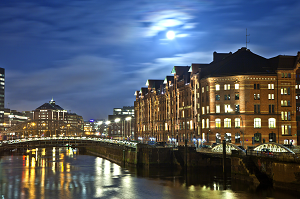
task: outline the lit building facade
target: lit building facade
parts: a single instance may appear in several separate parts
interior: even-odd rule
[[[115,139],[124,140],[135,140],[134,129],[135,120],[134,111],[134,106],[123,106],[123,108],[114,108],[113,111],[113,115],[108,115],[108,121],[104,123],[107,125],[107,129],[105,132],[107,137]]]
[[[145,141],[150,140],[172,142],[183,145],[186,139],[189,145],[221,143],[221,139],[237,145],[251,146],[267,142],[272,142],[297,145],[297,122],[296,115],[298,114],[300,105],[296,107],[296,100],[300,100],[296,94],[300,88],[299,56],[278,56],[267,59],[253,53],[244,47],[234,53],[213,53],[214,60],[209,64],[193,64],[189,67],[185,66],[175,66],[172,71],[173,76],[167,76],[164,81],[160,80],[148,80],[145,88],[136,92],[136,100],[134,104],[136,121],[135,125],[137,139]]]
[[[78,115],[75,113],[69,113],[61,107],[54,102],[53,98],[49,103],[45,103],[33,111],[33,117],[32,121],[34,126],[36,125],[38,136],[58,136],[62,135],[83,136],[84,124],[82,116]]]

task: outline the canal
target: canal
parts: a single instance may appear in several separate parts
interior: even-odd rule
[[[279,198],[292,199],[298,196],[287,191],[274,190],[269,187],[255,187],[240,181],[232,181],[228,177],[225,184],[224,182],[220,168],[201,169],[201,172],[197,171],[190,171],[186,174],[182,171],[167,169],[149,169],[122,167],[102,158],[83,153],[76,149],[64,147],[65,148],[42,148],[29,150],[21,152],[14,152],[3,154],[0,158],[0,199],[62,199],[80,198],[88,199],[93,198],[148,199],[152,198],[159,199],[193,198],[210,199],[223,199],[227,198],[232,199],[272,198],[281,199]]]

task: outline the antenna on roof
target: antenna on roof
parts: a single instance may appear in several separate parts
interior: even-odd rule
[[[249,42],[247,38],[249,35],[250,37],[250,33],[248,36],[247,34],[247,27],[246,30],[246,50],[247,48],[247,43],[250,43],[250,39],[249,38]]]

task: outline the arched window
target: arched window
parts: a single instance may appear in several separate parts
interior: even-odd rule
[[[254,128],[261,128],[261,118],[254,118]]]
[[[221,134],[220,133],[216,133],[216,143],[219,143],[217,144],[221,143]]]
[[[254,141],[253,139],[254,143],[261,143],[261,133],[258,133],[258,132],[254,134]]]
[[[235,143],[240,143],[240,133],[236,133],[235,136]]]
[[[268,120],[268,124],[269,128],[276,128],[276,119],[274,118],[269,118]]]

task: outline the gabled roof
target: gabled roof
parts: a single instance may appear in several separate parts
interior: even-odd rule
[[[147,87],[152,89],[155,88],[156,90],[159,89],[162,84],[163,84],[164,80],[152,80],[148,79],[146,83],[146,86],[149,86]]]
[[[248,49],[245,48],[241,48],[236,52],[227,56],[223,59],[219,61],[215,62],[215,61],[211,62],[208,67],[203,68],[201,72],[201,77],[218,76],[228,75],[251,74],[258,74],[275,73],[274,69],[270,64],[269,60],[253,53]]]
[[[37,110],[42,110],[40,109],[47,110],[64,110],[63,108],[58,105],[55,104],[55,101],[50,101],[49,103],[45,103],[36,109]]]
[[[172,84],[174,81],[174,77],[172,76],[166,76],[164,82],[162,83],[167,84],[171,81]]]
[[[278,56],[271,58],[270,61],[271,65],[275,68],[273,69],[294,69],[296,65],[297,60],[297,56],[288,56],[278,55]]]

